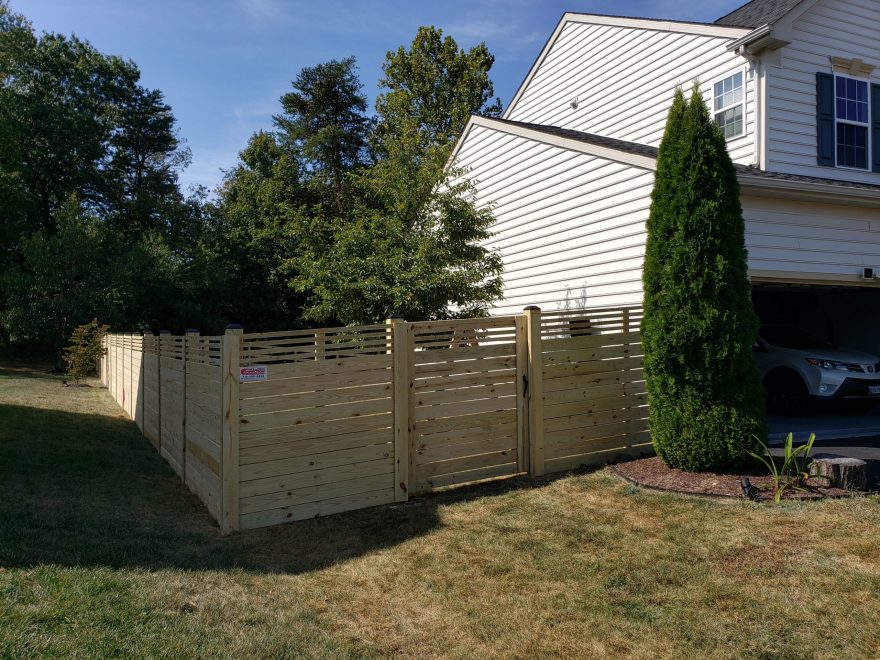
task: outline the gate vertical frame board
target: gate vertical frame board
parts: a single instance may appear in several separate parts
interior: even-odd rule
[[[242,329],[228,329],[221,342],[222,388],[222,406],[221,419],[222,429],[221,460],[220,465],[222,490],[221,527],[224,534],[240,529],[239,498],[239,486],[240,476],[239,472],[240,450],[239,436],[240,420],[240,391],[239,376],[241,341]]]
[[[525,318],[528,329],[528,378],[529,386],[528,403],[529,407],[528,422],[528,430],[530,450],[530,473],[536,476],[545,475],[544,438],[543,385],[543,366],[541,342],[541,309],[535,306],[529,306],[524,309]]]
[[[414,351],[412,325],[406,323],[400,318],[391,318],[390,322],[393,338],[392,348],[393,364],[394,455],[395,477],[395,502],[407,502],[409,495],[411,464],[410,452],[413,438],[410,411],[410,402],[412,398],[413,376],[413,362],[412,358]]]

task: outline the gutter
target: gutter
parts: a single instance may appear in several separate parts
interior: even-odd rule
[[[789,194],[779,195],[788,198],[815,201],[833,202],[843,200],[855,205],[880,208],[880,189],[871,189],[841,186],[830,184],[782,179],[740,173],[738,177],[741,188],[761,194],[776,191]]]

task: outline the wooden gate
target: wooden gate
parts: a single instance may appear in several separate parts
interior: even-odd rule
[[[412,350],[408,351],[412,365],[410,408],[411,446],[410,494],[428,492],[442,487],[526,471],[523,436],[525,408],[523,395],[525,367],[525,325],[521,317],[508,316],[482,319],[410,323]]]

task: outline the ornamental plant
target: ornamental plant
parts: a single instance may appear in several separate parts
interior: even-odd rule
[[[645,374],[649,399],[649,423],[656,452],[670,467],[692,471],[719,471],[739,466],[762,448],[760,438],[765,438],[764,391],[751,351],[759,323],[752,306],[738,180],[721,131],[712,119],[696,84],[688,102],[680,89],[676,91],[660,147],[647,231],[646,255],[643,269],[644,315],[642,326]]]
[[[73,330],[68,346],[64,349],[63,356],[66,367],[66,375],[75,385],[85,378],[95,375],[97,363],[104,354],[103,338],[108,328],[105,324],[100,326],[96,318],[89,323],[81,325]]]

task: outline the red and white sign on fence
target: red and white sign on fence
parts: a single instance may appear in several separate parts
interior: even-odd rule
[[[268,380],[268,366],[264,365],[252,365],[239,368],[239,382],[259,382]]]

